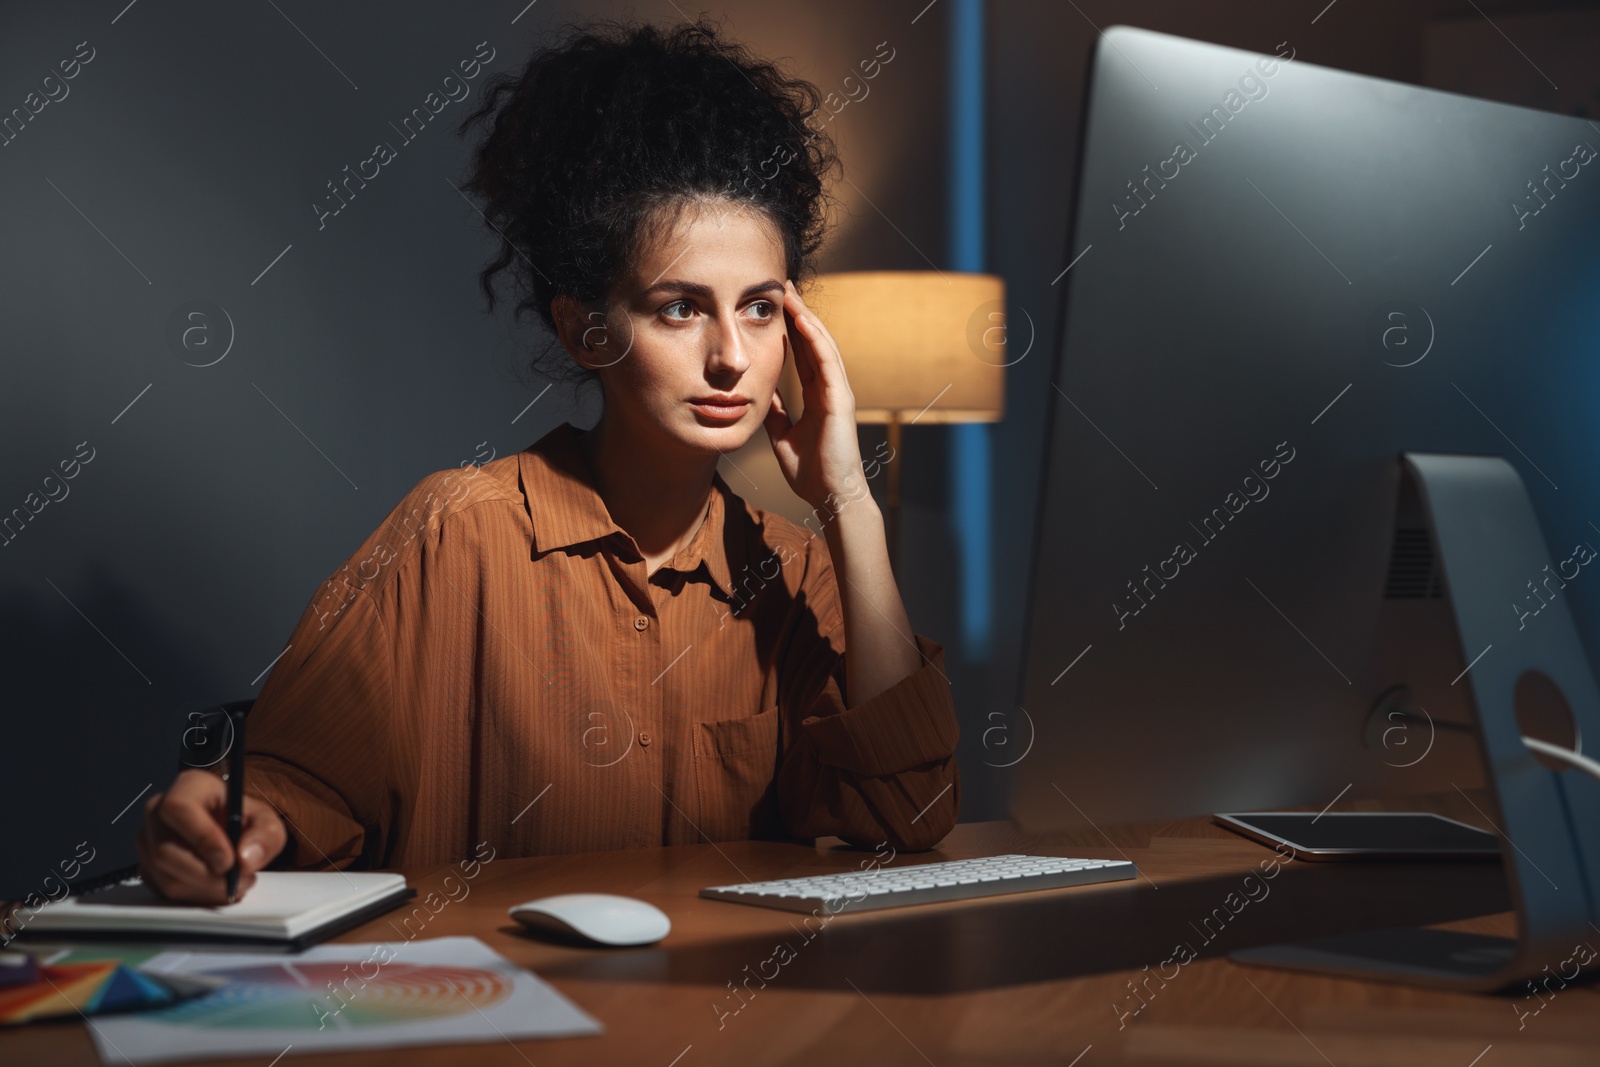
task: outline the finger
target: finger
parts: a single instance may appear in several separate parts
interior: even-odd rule
[[[216,873],[221,874],[233,863],[233,851],[226,834],[215,813],[224,787],[220,780],[208,775],[216,783],[215,792],[199,783],[182,789],[183,783],[176,783],[157,814],[156,828],[180,840]]]
[[[149,882],[153,867],[153,859],[152,854],[154,845],[147,827],[141,827],[136,834],[135,841],[139,872]]]
[[[175,900],[187,899],[188,891],[165,867],[154,846],[140,842],[138,846],[139,856],[139,875],[144,884],[163,897]]]
[[[146,844],[153,844],[151,829],[156,821],[154,814],[166,793],[162,792],[151,795],[145,802],[143,808],[144,820],[136,832],[135,838],[136,848],[142,847]]]
[[[220,888],[200,887],[178,882],[155,883],[154,887],[161,896],[169,901],[186,905],[218,906],[226,904],[225,891]]]
[[[844,392],[849,389],[841,351],[825,324],[808,309],[801,319],[811,341],[813,357],[819,377],[827,389]]]
[[[170,841],[157,848],[151,868],[154,878],[150,880],[163,895],[171,899],[216,905],[227,905],[226,878],[207,869],[196,856],[177,841]],[[240,898],[256,881],[256,872],[241,870],[237,885],[237,894]]]
[[[171,901],[212,906],[224,906],[228,904],[225,880],[219,876],[208,874],[201,876],[174,876],[163,872],[146,881],[161,895]],[[240,875],[237,887],[235,902],[243,898],[256,881],[255,874]]]
[[[804,300],[793,285],[789,282],[789,292],[794,302],[793,314],[797,322],[806,328],[806,336],[810,339],[814,339],[821,335],[825,335],[826,331],[820,319]]]
[[[804,303],[796,290],[794,296],[798,309],[794,314],[797,327],[808,347],[812,373],[825,391],[848,393],[849,387],[839,347],[824,324]]]
[[[270,804],[247,797],[239,853],[241,871],[253,872],[264,867],[282,851],[288,841],[284,823]]]
[[[785,311],[790,327],[788,334],[791,350],[794,354],[796,369],[803,388],[811,388],[817,377],[815,358],[811,340],[801,323],[804,308],[790,283],[786,282]]]
[[[203,861],[180,840],[171,839],[158,843],[154,851],[154,866],[169,882],[188,885],[205,886],[214,882],[220,885],[222,877],[208,869]]]
[[[220,879],[204,870],[198,859],[179,840],[167,838],[165,847],[148,823],[136,836],[136,848],[139,858],[138,871],[143,882],[161,896],[173,901],[194,902],[211,900],[214,893],[221,895]],[[217,882],[215,891],[204,882],[205,878]],[[201,873],[197,880],[196,870]]]
[[[775,387],[770,404],[764,419],[764,425],[770,438],[774,441],[781,440],[793,428],[793,422],[785,407],[780,392]]]

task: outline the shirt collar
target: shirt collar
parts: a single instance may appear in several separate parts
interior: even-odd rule
[[[534,551],[541,554],[555,549],[598,540],[614,535],[616,544],[639,559],[637,544],[614,522],[597,488],[593,471],[578,441],[578,429],[564,421],[518,455],[521,486],[534,530]],[[707,515],[692,541],[662,567],[692,573],[703,564],[708,578],[730,599],[734,592],[724,534],[732,491],[715,471]]]

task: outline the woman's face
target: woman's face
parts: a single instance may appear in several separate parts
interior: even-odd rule
[[[603,377],[607,420],[627,427],[627,438],[703,455],[732,452],[743,446],[763,423],[785,358],[784,280],[786,275],[783,245],[775,226],[760,213],[737,205],[717,203],[687,207],[671,236],[647,244],[616,285],[603,328],[580,330],[596,348],[585,356]],[[702,406],[696,402],[718,399],[743,401],[723,406]]]

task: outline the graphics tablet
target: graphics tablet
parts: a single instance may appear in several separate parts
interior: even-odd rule
[[[1219,825],[1270,847],[1291,848],[1297,858],[1313,861],[1352,860],[1448,861],[1501,859],[1498,836],[1437,814],[1416,812],[1259,812],[1218,814],[1212,816]]]

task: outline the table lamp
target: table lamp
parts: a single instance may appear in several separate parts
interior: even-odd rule
[[[994,422],[1002,418],[1006,356],[1004,285],[1000,277],[984,274],[929,271],[863,271],[821,274],[802,295],[838,343],[855,402],[858,423],[886,424],[891,455],[887,464],[886,533],[891,566],[897,562],[900,483],[901,427],[908,423]]]

